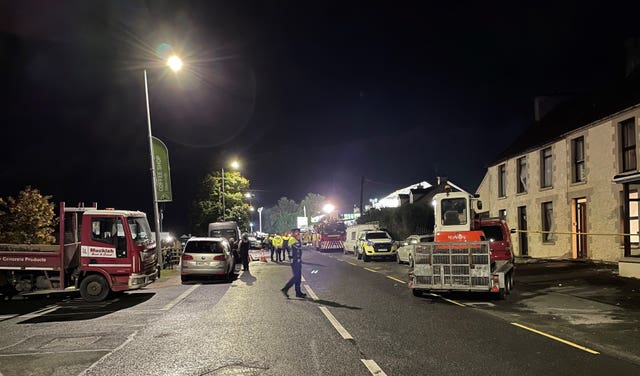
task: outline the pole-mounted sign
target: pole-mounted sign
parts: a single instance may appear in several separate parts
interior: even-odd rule
[[[159,139],[153,136],[153,161],[155,169],[156,183],[157,202],[172,202],[172,196],[170,172],[168,150],[165,144]]]

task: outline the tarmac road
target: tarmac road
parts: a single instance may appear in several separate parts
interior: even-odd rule
[[[365,263],[351,256],[307,251],[303,257],[303,287],[310,295],[308,299],[286,299],[278,290],[292,274],[288,264],[252,262],[249,273],[244,273],[231,283],[179,284],[177,274],[153,284],[149,288],[97,304],[90,304],[73,297],[54,299],[2,302],[0,306],[0,372],[6,375],[62,375],[75,374],[98,375],[294,375],[453,375],[466,374],[527,375],[598,374],[640,375],[639,347],[632,348],[631,333],[615,332],[607,325],[633,325],[637,295],[625,293],[632,281],[614,288],[624,302],[617,306],[607,290],[601,290],[590,299],[582,298],[596,282],[603,289],[613,289],[607,280],[616,276],[597,269],[552,263],[519,265],[516,289],[507,301],[498,301],[489,296],[450,294],[441,297],[413,298],[406,286],[407,267],[390,262]],[[551,338],[516,325],[511,322],[557,337]],[[582,347],[575,347],[558,340],[564,340]],[[622,321],[608,322],[609,316]]]

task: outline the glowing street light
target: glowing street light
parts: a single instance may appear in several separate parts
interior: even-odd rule
[[[331,213],[335,210],[335,206],[333,204],[329,203],[328,203],[323,206],[323,210],[326,214],[330,214]]]
[[[175,72],[179,71],[182,68],[183,64],[182,60],[176,55],[171,55],[167,61],[167,66],[169,66],[171,70]]]
[[[148,87],[147,70],[143,69],[144,78],[145,94],[148,130],[148,138],[150,155],[151,173],[152,182],[153,202],[155,228],[156,246],[156,251],[158,259],[158,264],[160,268],[162,268],[163,262],[161,246],[160,223],[160,218],[158,206],[158,202],[156,182],[156,170],[154,161],[153,146],[151,122]],[[180,58],[174,55],[167,60],[167,65],[175,72],[181,69],[183,64]]]

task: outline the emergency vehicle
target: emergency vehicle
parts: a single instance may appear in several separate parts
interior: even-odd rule
[[[327,219],[314,225],[316,235],[313,240],[313,246],[320,252],[335,250],[344,251],[344,243],[346,235],[346,226],[342,220],[334,219]]]

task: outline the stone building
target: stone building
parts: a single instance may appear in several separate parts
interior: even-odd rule
[[[564,101],[531,126],[490,165],[477,191],[490,215],[504,217],[512,228],[521,230],[513,236],[516,255],[544,258],[561,258],[584,259],[618,262],[626,257],[639,256],[640,235],[639,204],[640,174],[638,154],[640,123],[640,79],[635,75],[597,94]]]

